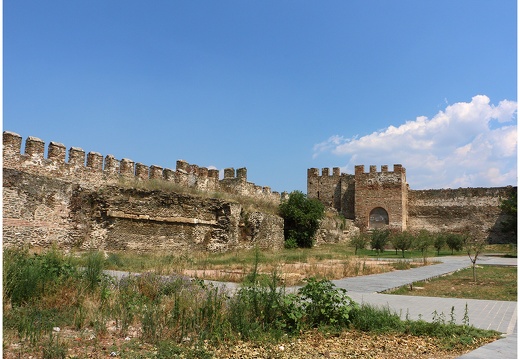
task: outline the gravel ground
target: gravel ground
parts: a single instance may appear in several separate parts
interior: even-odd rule
[[[281,344],[261,346],[248,343],[243,343],[227,348],[222,348],[216,352],[216,358],[278,358],[282,359],[300,358],[304,359],[311,358],[386,358],[390,359],[409,358],[455,358],[492,340],[476,343],[469,347],[460,347],[449,350],[442,348],[440,342],[432,338],[427,338],[404,335],[396,335],[386,334],[382,335],[368,334],[355,331],[351,331],[332,336],[327,336],[317,332],[309,333],[296,340]]]
[[[369,334],[357,331],[347,331],[332,335],[315,331],[301,334],[298,338],[291,338],[276,344],[270,343],[263,343],[240,342],[221,346],[216,348],[205,345],[203,358],[276,359],[345,358],[379,358],[388,359],[411,358],[429,358],[433,359],[446,358],[455,358],[494,340],[488,339],[476,342],[471,345],[449,349],[443,348],[440,341],[432,338],[390,334]],[[136,338],[132,339],[109,335],[103,338],[95,338],[91,335],[75,336],[71,330],[66,335],[61,337],[61,341],[67,348],[66,358],[70,359],[91,358],[158,358],[158,351],[156,347],[150,344],[143,343]],[[31,359],[42,358],[42,347],[29,349],[20,344],[7,344],[4,340],[3,359],[26,358]],[[195,350],[188,351],[183,354],[170,356],[172,358],[199,358]]]

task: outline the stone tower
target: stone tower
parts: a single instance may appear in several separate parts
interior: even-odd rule
[[[355,213],[357,224],[363,228],[371,229],[386,226],[400,230],[405,230],[407,225],[408,211],[408,185],[406,181],[406,170],[399,164],[395,164],[392,172],[388,172],[388,166],[385,165],[381,166],[381,171],[377,173],[376,166],[371,165],[369,173],[365,173],[363,165],[355,166]]]
[[[344,174],[340,174],[340,167],[334,167],[331,176],[328,168],[323,168],[320,176],[318,168],[312,168],[308,169],[307,178],[307,197],[320,200],[325,206],[334,208],[347,219],[355,219],[354,202],[354,175]]]
[[[388,172],[388,165],[381,166],[381,171],[377,173],[376,166],[370,166],[370,171],[365,174],[363,165],[356,166],[354,175],[340,173],[338,166],[334,168],[331,176],[328,168],[323,168],[320,176],[318,168],[308,168],[307,179],[307,196],[321,201],[325,206],[334,208],[346,218],[355,220],[362,229],[370,229],[384,227],[394,228],[400,230],[405,230],[407,225],[408,211],[408,185],[406,181],[406,169],[396,163],[392,172]]]

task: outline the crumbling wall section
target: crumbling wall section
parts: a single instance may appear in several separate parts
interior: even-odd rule
[[[196,250],[213,251],[225,251],[244,246],[254,245],[267,249],[283,248],[283,219],[274,215],[256,215],[256,220],[247,222],[242,206],[236,201],[175,191],[173,186],[167,190],[153,190],[152,180],[161,183],[170,182],[177,186],[212,192],[224,191],[239,196],[245,196],[278,204],[281,196],[267,187],[260,187],[248,182],[246,168],[238,170],[237,175],[229,176],[220,184],[218,170],[204,168],[178,160],[175,171],[157,166],[149,166],[126,159],[117,160],[109,154],[104,159],[100,153],[91,152],[86,155],[82,149],[73,147],[68,152],[63,144],[50,142],[45,157],[45,142],[32,136],[26,139],[24,153],[21,153],[22,137],[12,132],[3,132],[3,246],[24,246],[47,247],[54,244],[64,248],[93,248],[113,250],[172,251]],[[127,186],[145,181],[150,186]]]
[[[3,173],[4,202],[3,225],[3,243],[5,247],[14,246],[48,247],[54,244],[62,248],[151,251],[203,251],[222,252],[242,247],[255,246],[266,249],[283,249],[283,221],[279,216],[264,214],[256,215],[256,221],[245,220],[242,206],[238,203],[217,199],[157,190],[153,191],[112,185],[95,188],[87,187],[53,178],[4,168]]]

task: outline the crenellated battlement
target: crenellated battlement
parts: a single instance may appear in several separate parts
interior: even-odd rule
[[[379,173],[377,170],[377,166],[375,165],[370,165],[369,168],[369,172],[365,172],[365,166],[363,165],[356,165],[355,168],[355,175],[370,174],[393,174],[391,173],[400,174],[406,174],[406,169],[400,164],[394,164],[393,167],[393,173],[392,171],[388,172],[388,165],[383,165],[381,166],[381,170]]]
[[[213,192],[223,192],[266,200],[276,203],[280,201],[281,195],[277,192],[272,192],[270,187],[263,187],[247,182],[247,168],[241,168],[237,169],[229,168],[224,169],[224,178],[219,180],[219,170],[203,167],[181,160],[177,161],[175,170],[155,165],[150,166],[125,158],[119,160],[110,154],[104,157],[99,152],[90,152],[86,154],[83,149],[76,147],[71,147],[67,153],[66,146],[61,143],[51,141],[47,148],[47,156],[45,156],[45,142],[38,138],[30,136],[26,140],[23,154],[22,150],[22,137],[15,132],[3,131],[3,166],[34,174],[48,176],[95,187],[118,182],[122,178],[135,179],[139,181],[160,180],[174,183],[184,187]]]
[[[308,177],[312,177],[316,178],[321,177],[333,177],[338,178],[341,176],[341,172],[339,167],[334,167],[332,170],[332,175],[330,175],[330,168],[326,167],[322,168],[321,172],[321,176],[320,176],[318,168],[312,168],[308,169]]]

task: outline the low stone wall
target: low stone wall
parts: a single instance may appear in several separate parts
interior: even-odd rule
[[[347,242],[354,236],[360,232],[359,228],[355,224],[353,220],[343,218],[337,211],[331,208],[327,208],[325,217],[320,221],[320,225],[314,237],[315,244],[318,245],[330,243],[342,243]]]

